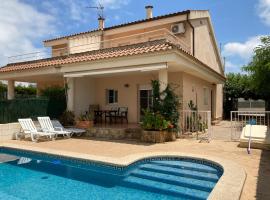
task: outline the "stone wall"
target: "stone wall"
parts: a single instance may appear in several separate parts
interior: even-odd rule
[[[91,137],[101,138],[110,139],[139,139],[141,138],[142,130],[139,128],[129,128],[125,129],[121,128],[92,128],[87,131],[86,136]]]
[[[0,141],[11,140],[11,139],[15,139],[15,137],[16,133],[20,132],[21,127],[19,123],[9,123],[7,124],[0,124]]]

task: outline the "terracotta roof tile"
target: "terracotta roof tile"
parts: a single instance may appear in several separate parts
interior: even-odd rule
[[[159,40],[155,41],[142,43],[124,46],[92,51],[74,54],[67,56],[54,57],[50,58],[30,61],[17,63],[12,63],[0,68],[0,72],[8,72],[22,70],[31,69],[35,69],[45,67],[60,65],[64,64],[68,64],[80,62],[84,62],[103,59],[113,58],[118,57],[135,55],[147,53],[152,52],[162,51],[172,49],[172,45],[164,40]]]

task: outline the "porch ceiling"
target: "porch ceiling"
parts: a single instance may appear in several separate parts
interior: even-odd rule
[[[149,65],[136,66],[121,68],[108,69],[96,70],[89,71],[77,72],[66,73],[65,72],[64,77],[75,77],[94,76],[101,76],[123,74],[129,74],[149,72],[156,71],[163,69],[167,69],[168,68],[167,63],[159,63],[155,64]]]

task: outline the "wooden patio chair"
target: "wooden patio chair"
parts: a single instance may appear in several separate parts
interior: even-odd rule
[[[126,122],[127,124],[128,122],[128,107],[120,107],[118,112],[118,116],[117,116],[121,121],[122,124],[124,119]]]

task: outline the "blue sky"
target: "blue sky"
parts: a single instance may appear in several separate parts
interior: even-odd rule
[[[270,0],[170,0],[100,0],[105,7],[105,26],[109,26],[141,19],[145,17],[145,5],[150,4],[154,6],[154,16],[190,9],[206,9],[210,11],[216,34],[219,43],[222,43],[223,54],[226,58],[227,67],[226,72],[232,71],[237,72],[241,71],[240,67],[248,63],[252,54],[252,49],[259,44],[259,36],[270,34]],[[55,37],[89,30],[97,28],[97,14],[95,10],[86,8],[88,6],[93,6],[97,4],[98,0],[17,0],[1,0],[0,5],[1,12],[0,15],[0,65],[6,64],[8,56],[42,50],[43,40]]]

